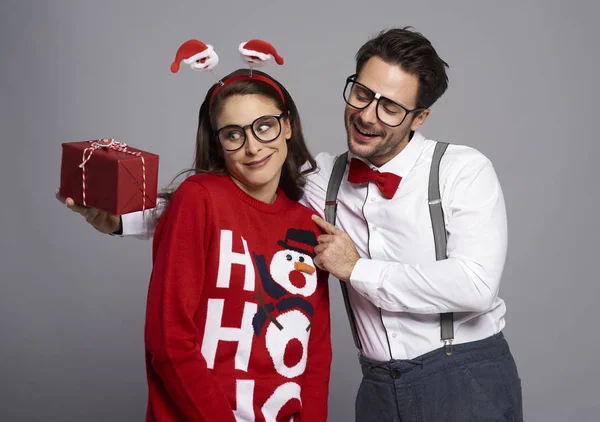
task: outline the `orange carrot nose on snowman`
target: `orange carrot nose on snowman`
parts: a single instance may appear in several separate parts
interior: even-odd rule
[[[242,60],[246,62],[251,68],[256,67],[263,66],[268,60],[273,59],[278,65],[282,65],[284,63],[284,59],[278,54],[274,46],[266,41],[254,39],[240,44],[239,49]]]
[[[304,262],[295,262],[294,265],[294,270],[310,274],[314,273],[316,270],[314,267]]]
[[[180,62],[189,65],[193,70],[200,71],[211,71],[217,65],[219,60],[218,56],[211,45],[204,44],[202,41],[191,39],[182,44],[177,51],[175,59],[171,65],[171,72],[176,73],[179,71],[180,66]]]

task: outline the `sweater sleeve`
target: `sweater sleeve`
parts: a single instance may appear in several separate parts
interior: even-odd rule
[[[332,355],[330,324],[330,309],[328,279],[329,273],[319,271],[319,282],[322,286],[322,294],[314,313],[311,328],[308,346],[307,366],[305,371],[301,396],[302,406],[300,413],[302,421],[321,422],[327,422],[328,404],[328,396]]]
[[[226,395],[208,368],[201,351],[199,332],[193,318],[198,309],[204,281],[206,227],[208,222],[206,193],[200,184],[188,181],[182,183],[174,195],[157,228],[153,252],[154,261],[147,303],[145,342],[152,368],[165,386],[164,390],[185,420],[213,420],[232,422],[236,420]]]

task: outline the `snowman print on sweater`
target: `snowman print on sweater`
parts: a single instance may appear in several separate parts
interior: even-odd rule
[[[277,242],[283,249],[275,253],[268,265],[263,255],[253,254],[261,282],[257,289],[256,299],[259,306],[252,322],[254,333],[258,338],[265,329],[265,342],[268,351],[278,372],[290,379],[300,375],[305,371],[307,357],[309,332],[313,313],[313,307],[308,298],[315,293],[317,286],[317,272],[313,261],[314,255],[313,249],[317,242],[315,232],[291,228],[287,232],[285,240]]]

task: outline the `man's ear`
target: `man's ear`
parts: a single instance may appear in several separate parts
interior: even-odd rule
[[[416,116],[413,120],[411,124],[411,130],[413,131],[417,131],[421,125],[425,122],[429,115],[431,110],[428,108],[420,112]]]

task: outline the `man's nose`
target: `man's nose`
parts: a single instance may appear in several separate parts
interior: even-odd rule
[[[376,110],[378,101],[374,98],[373,101],[365,108],[360,112],[360,116],[362,121],[366,124],[373,125],[377,123],[378,119]]]

